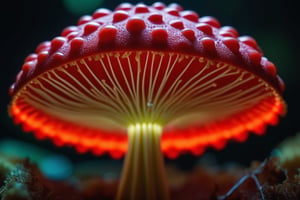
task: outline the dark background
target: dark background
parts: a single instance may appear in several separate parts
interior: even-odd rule
[[[265,135],[260,137],[253,135],[244,143],[231,142],[223,151],[216,152],[210,149],[207,151],[214,154],[219,162],[235,161],[248,165],[251,160],[261,160],[268,156],[272,150],[284,139],[295,134],[300,131],[300,119],[299,115],[300,107],[300,68],[298,60],[300,56],[299,43],[299,29],[300,23],[298,19],[299,8],[292,1],[282,0],[191,0],[181,1],[177,0],[186,10],[195,10],[200,16],[209,15],[214,16],[224,25],[230,25],[236,28],[241,35],[250,35],[254,37],[264,52],[265,56],[277,65],[278,72],[286,83],[286,89],[284,97],[288,105],[288,112],[276,127],[268,127]],[[51,39],[60,34],[63,28],[70,25],[75,25],[82,13],[90,14],[98,7],[94,7],[82,11],[78,14],[71,10],[63,0],[20,0],[18,1],[4,1],[1,7],[1,26],[0,33],[1,39],[0,88],[1,101],[0,120],[0,140],[7,137],[31,143],[67,156],[75,162],[86,159],[109,159],[108,156],[96,158],[89,154],[79,156],[72,148],[55,148],[50,141],[38,141],[30,134],[23,133],[19,127],[14,125],[8,114],[7,109],[10,99],[8,92],[8,88],[21,68],[24,58],[33,51],[40,42]],[[199,159],[189,155],[182,155],[175,163],[187,167],[191,166]],[[117,0],[102,0],[97,6],[112,9],[123,1]],[[146,0],[144,4],[151,4],[154,2]],[[134,3],[141,2],[128,0],[127,2]],[[167,4],[175,1],[162,1]]]

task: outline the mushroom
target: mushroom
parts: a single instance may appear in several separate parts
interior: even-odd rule
[[[199,18],[198,14],[192,11],[186,11],[178,4],[165,5],[159,2],[149,6],[142,4],[132,5],[128,3],[121,4],[113,11],[106,9],[98,9],[90,16],[84,16],[79,20],[78,25],[65,28],[59,36],[50,41],[44,42],[37,47],[36,52],[26,58],[21,70],[9,91],[13,98],[10,107],[10,112],[16,123],[22,124],[24,130],[33,132],[38,139],[50,138],[57,146],[66,145],[73,146],[80,152],[92,151],[96,156],[107,152],[114,158],[120,158],[127,152],[117,195],[117,200],[124,199],[169,199],[169,195],[164,166],[162,153],[171,158],[176,158],[180,153],[189,152],[199,156],[209,146],[221,150],[229,140],[246,141],[249,131],[261,135],[265,130],[266,125],[276,125],[279,115],[284,115],[286,108],[281,95],[284,89],[284,84],[277,74],[275,65],[265,57],[254,39],[248,36],[239,36],[236,30],[229,26],[221,26],[215,18],[206,16]]]

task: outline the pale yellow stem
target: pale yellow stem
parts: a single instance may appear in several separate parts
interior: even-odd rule
[[[169,200],[169,189],[167,184],[165,168],[160,146],[160,141],[162,130],[161,126],[153,123],[143,123],[141,124],[136,124],[128,126],[129,148],[125,160],[122,173],[117,195],[115,200]]]

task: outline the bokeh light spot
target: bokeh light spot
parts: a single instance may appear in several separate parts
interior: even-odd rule
[[[73,14],[78,15],[80,15],[92,12],[93,11],[97,8],[102,4],[104,0],[63,0],[63,2],[65,6],[68,10],[70,12]]]
[[[61,180],[67,178],[72,174],[73,168],[72,164],[66,157],[59,155],[51,155],[42,160],[39,165],[40,169],[45,176],[50,179],[55,180]]]

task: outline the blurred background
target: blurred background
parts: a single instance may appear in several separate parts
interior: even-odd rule
[[[235,162],[247,165],[253,160],[264,160],[278,144],[286,138],[300,132],[300,67],[298,59],[300,55],[299,45],[300,23],[298,15],[299,9],[291,0],[198,0],[170,1],[163,1],[166,5],[173,2],[181,4],[187,10],[194,10],[201,16],[210,15],[216,17],[224,25],[230,25],[236,28],[241,35],[250,35],[254,37],[268,59],[276,64],[278,72],[286,84],[286,90],[284,97],[288,105],[288,112],[276,127],[268,127],[265,135],[261,136],[251,135],[245,143],[230,142],[223,151],[207,150],[208,154],[212,154],[218,163]],[[0,151],[8,151],[22,153],[31,156],[33,151],[45,151],[64,156],[73,163],[89,160],[110,160],[109,156],[95,157],[90,154],[78,155],[74,149],[65,147],[57,148],[49,141],[37,141],[32,134],[24,133],[19,126],[14,125],[7,111],[10,100],[8,89],[13,82],[23,63],[24,58],[35,50],[36,46],[42,41],[49,40],[59,35],[64,27],[75,24],[80,16],[86,14],[92,14],[94,10],[100,7],[112,9],[124,1],[115,0],[19,0],[17,1],[5,1],[5,5],[1,6],[1,43],[0,54],[1,58],[0,85],[1,104],[0,117]],[[191,155],[183,155],[176,160],[167,162],[173,162],[183,169],[190,169],[200,159]],[[155,1],[144,0],[144,4],[151,4]],[[134,4],[141,1],[128,0],[126,1]],[[30,146],[24,144],[33,144],[36,149],[32,150]],[[17,141],[26,143],[14,143]]]

